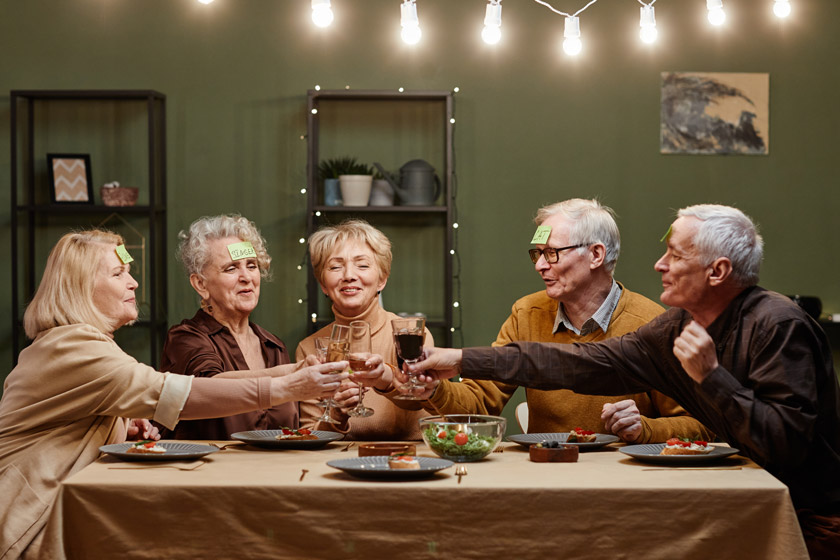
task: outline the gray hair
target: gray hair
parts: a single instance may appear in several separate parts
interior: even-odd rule
[[[178,256],[189,275],[196,274],[203,277],[203,270],[210,260],[209,241],[231,237],[235,237],[251,243],[257,255],[257,263],[262,277],[268,277],[271,259],[265,248],[265,240],[261,235],[254,223],[238,214],[207,216],[198,219],[192,223],[187,231],[182,230],[178,235],[180,241],[178,249]]]
[[[746,287],[758,284],[760,264],[763,257],[763,240],[752,220],[740,210],[728,206],[707,204],[686,207],[678,211],[678,217],[693,217],[702,221],[694,239],[694,244],[701,259],[709,266],[716,258],[725,257],[731,261],[733,268],[733,279],[739,286]]]
[[[604,265],[606,271],[610,273],[614,271],[620,251],[620,235],[615,219],[615,212],[610,208],[601,204],[595,199],[586,199],[574,198],[542,207],[538,210],[534,221],[538,226],[554,215],[561,214],[574,222],[570,230],[569,239],[570,244],[584,244],[601,243],[606,247],[606,255]],[[579,248],[578,252],[583,253],[587,248]]]

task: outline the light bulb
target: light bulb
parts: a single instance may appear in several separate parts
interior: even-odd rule
[[[334,16],[330,6],[330,0],[312,0],[311,4],[312,8],[312,20],[315,25],[322,28],[329,26],[333,22]]]
[[[775,15],[779,18],[785,18],[789,16],[791,12],[791,6],[789,0],[776,0],[773,7],[773,11]]]
[[[582,49],[582,43],[580,39],[579,18],[574,16],[567,16],[565,20],[563,50],[569,55],[574,56],[580,53]]]
[[[483,41],[488,44],[495,44],[499,42],[501,38],[501,9],[500,0],[490,0],[490,2],[486,7],[486,12],[484,22],[484,27],[481,34]]]
[[[722,0],[707,0],[708,20],[712,25],[719,26],[725,22],[726,16],[723,10]]]
[[[401,35],[403,41],[409,44],[414,44],[418,43],[422,35],[419,25],[419,21],[417,13],[416,5],[413,0],[405,0],[401,6],[401,24],[402,28]]]
[[[207,5],[205,4],[209,4],[213,2],[213,0],[197,0],[201,3]]]
[[[653,5],[645,5],[641,7],[640,28],[640,37],[642,41],[649,44],[654,42],[657,38],[658,32],[656,28],[654,10]]]

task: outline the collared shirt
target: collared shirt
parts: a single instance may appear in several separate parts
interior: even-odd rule
[[[599,328],[606,333],[609,327],[610,320],[618,304],[621,294],[621,288],[617,282],[613,279],[610,292],[602,304],[594,314],[586,321],[579,330],[573,326],[564,312],[562,303],[558,305],[558,308],[553,331],[556,334],[562,326],[578,335],[586,335],[594,331]]]
[[[579,393],[608,395],[654,388],[670,396],[724,440],[789,486],[794,507],[840,512],[840,446],[840,392],[828,341],[820,326],[786,296],[753,286],[739,294],[706,330],[714,342],[719,365],[699,385],[690,378],[673,352],[673,343],[692,319],[690,313],[674,307],[632,333],[593,344],[541,344],[521,341],[497,348],[469,348],[463,350],[462,376],[477,379],[490,379],[542,389],[567,388]]]
[[[230,330],[200,308],[194,317],[183,321],[169,330],[161,359],[161,370],[201,377],[211,377],[221,372],[250,369],[243,354]],[[227,417],[201,420],[183,420],[179,422],[173,433],[165,436],[176,439],[220,440],[228,439],[231,432],[276,429],[282,426],[297,427],[299,423],[298,402],[287,402],[268,409],[243,413]],[[289,363],[289,357],[284,343],[277,337],[253,323],[248,324],[259,339],[263,357],[267,368]]]

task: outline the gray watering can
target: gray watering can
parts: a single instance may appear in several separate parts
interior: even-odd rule
[[[432,206],[440,194],[441,188],[441,183],[432,165],[423,160],[418,159],[407,162],[400,169],[400,180],[398,184],[388,172],[378,163],[373,163],[379,172],[395,190],[401,205],[414,206]]]

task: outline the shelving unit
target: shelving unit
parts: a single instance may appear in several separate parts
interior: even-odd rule
[[[405,282],[393,292],[391,284],[386,289],[386,309],[395,312],[416,310],[403,309],[394,303],[417,301],[412,290],[427,289],[438,302],[435,308],[426,313],[428,326],[440,344],[451,346],[453,318],[452,250],[453,246],[453,97],[449,91],[425,91],[403,92],[375,90],[308,90],[307,213],[307,237],[320,226],[353,217],[363,218],[379,229],[390,228],[396,235],[389,235],[394,246],[394,263],[410,258],[396,248],[400,236],[413,241],[407,247],[423,246],[416,238],[426,232],[440,252],[440,284],[429,287],[430,282]],[[438,171],[442,185],[441,194],[434,206],[374,206],[358,207],[324,206],[323,201],[323,186],[318,176],[318,165],[324,155],[321,143],[327,138],[323,123],[325,119],[330,120],[333,136],[340,136],[326,157],[351,155],[368,164],[392,158],[385,168],[418,158],[430,160]],[[319,297],[319,287],[310,267],[307,283],[307,311],[310,334],[333,320]],[[379,113],[387,116],[381,121],[375,117]],[[366,161],[364,151],[373,159]]]
[[[167,326],[166,191],[166,164],[165,95],[153,90],[15,90],[10,93],[11,105],[12,336],[14,361],[26,343],[22,322],[23,310],[34,294],[49,251],[60,236],[69,230],[103,226],[123,234],[133,258],[132,273],[141,285],[137,290],[141,316],[134,327],[124,327],[115,333],[122,347],[140,359],[147,354],[150,365],[156,366]],[[46,153],[68,153],[73,152],[92,154],[94,197],[90,204],[50,203]],[[137,206],[117,207],[101,205],[97,186],[114,179],[125,185],[141,188]],[[125,233],[137,233],[142,243],[137,250],[130,248],[131,236]],[[144,157],[136,155],[143,150],[147,151]]]

